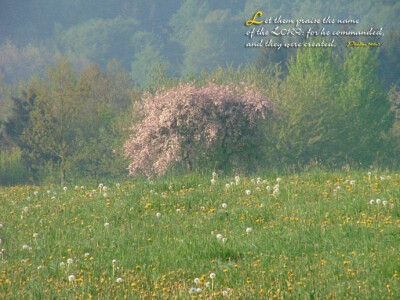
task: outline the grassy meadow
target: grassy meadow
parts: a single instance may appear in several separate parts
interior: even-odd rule
[[[0,299],[115,299],[184,299],[188,298],[211,299],[227,298],[236,299],[287,299],[400,298],[400,174],[384,172],[327,172],[316,170],[297,175],[283,176],[237,177],[192,175],[151,181],[141,180],[122,183],[108,182],[92,185],[83,182],[78,186],[21,186],[0,189]]]

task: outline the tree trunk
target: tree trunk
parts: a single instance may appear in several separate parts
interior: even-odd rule
[[[66,183],[65,178],[65,168],[63,165],[61,168],[61,185],[64,186],[65,186]]]

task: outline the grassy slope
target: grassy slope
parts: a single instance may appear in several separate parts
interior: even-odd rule
[[[104,197],[104,191],[70,187],[65,191],[60,187],[20,187],[0,189],[1,248],[5,250],[1,261],[0,296],[8,298],[90,297],[106,298],[127,296],[137,298],[149,296],[164,298],[174,296],[187,299],[191,287],[201,288],[203,292],[192,294],[204,298],[213,294],[217,299],[226,293],[233,298],[332,298],[367,297],[388,298],[400,296],[400,219],[399,215],[400,175],[392,174],[383,180],[374,172],[370,179],[366,173],[333,173],[315,172],[281,178],[278,195],[272,195],[272,187],[277,183],[275,178],[262,178],[259,184],[255,178],[242,178],[239,184],[226,188],[226,183],[236,181],[232,178],[217,178],[215,185],[210,184],[210,177],[182,177],[167,181],[124,183],[118,188],[111,182]],[[370,205],[368,200],[380,198],[382,203]],[[69,282],[68,277],[72,273],[76,281]],[[218,240],[216,234],[221,234],[226,241]],[[209,276],[213,272],[217,275],[212,281]],[[69,258],[74,259],[72,264],[66,263]],[[201,283],[194,283],[194,278],[199,278]],[[272,186],[269,193],[266,186]]]

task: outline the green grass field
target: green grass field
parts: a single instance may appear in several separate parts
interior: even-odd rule
[[[216,177],[213,185],[210,176],[188,176],[164,180],[128,182],[124,183],[104,182],[104,186],[70,186],[16,187],[0,189],[0,257],[0,297],[7,299],[74,299],[154,298],[163,299],[208,298],[257,299],[280,298],[287,299],[400,298],[400,174],[355,172],[334,173],[315,171],[298,175],[282,176],[281,180],[271,176],[243,178],[237,183],[234,177]]]

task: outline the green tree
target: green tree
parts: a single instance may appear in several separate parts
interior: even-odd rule
[[[342,142],[343,150],[349,158],[355,161],[369,164],[381,157],[385,157],[385,143],[384,136],[389,131],[393,124],[394,118],[393,113],[390,109],[390,104],[387,93],[385,93],[381,87],[382,84],[377,75],[379,67],[378,53],[368,48],[364,48],[360,49],[356,48],[349,51],[346,56],[343,67],[342,85],[340,89],[339,101],[346,113],[346,118],[342,123]]]
[[[81,138],[81,133],[78,116],[82,111],[77,91],[76,78],[75,74],[70,65],[64,58],[54,68],[50,68],[47,75],[47,81],[42,81],[36,87],[36,92],[37,96],[35,100],[34,106],[30,114],[31,127],[25,128],[23,135],[24,142],[32,149],[31,158],[42,163],[51,161],[55,163],[59,166],[62,186],[66,183],[66,170],[71,158],[78,151]]]

